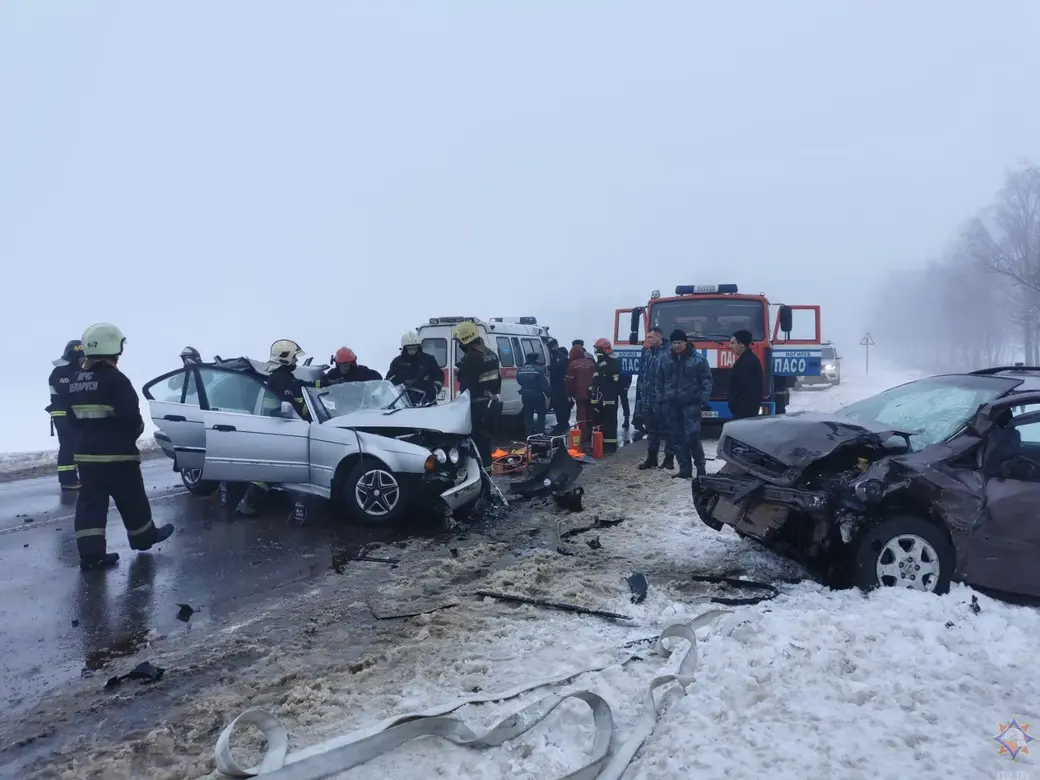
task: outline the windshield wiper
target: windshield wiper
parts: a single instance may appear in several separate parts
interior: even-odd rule
[[[701,334],[694,334],[689,338],[694,341],[707,341],[720,344],[728,344],[730,337],[712,334],[705,335]]]

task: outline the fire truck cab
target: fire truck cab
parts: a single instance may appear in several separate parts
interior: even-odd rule
[[[542,365],[548,366],[550,357],[548,345],[549,337],[547,326],[539,326],[534,316],[511,318],[493,317],[486,321],[475,317],[456,316],[432,318],[418,329],[423,351],[434,356],[444,375],[444,386],[437,401],[453,400],[460,392],[455,370],[463,356],[461,345],[453,336],[454,329],[459,323],[467,321],[475,324],[485,345],[496,352],[499,358],[502,383],[503,416],[520,416],[523,409],[516,376],[527,354],[537,354]]]
[[[730,377],[735,356],[729,346],[729,338],[737,330],[749,330],[752,335],[751,348],[763,367],[764,385],[761,413],[769,416],[776,413],[776,391],[794,386],[795,376],[820,376],[822,359],[820,309],[819,305],[772,305],[764,295],[739,294],[736,284],[684,285],[676,287],[675,296],[663,297],[656,289],[645,306],[615,310],[614,349],[632,375],[638,374],[642,346],[649,328],[660,327],[666,341],[673,330],[680,329],[687,333],[691,345],[705,356],[712,371],[714,383],[710,402],[702,412],[703,419],[724,421],[731,418],[727,402]],[[791,338],[794,311],[806,312],[814,321],[814,333],[811,338]],[[771,316],[771,307],[775,308],[775,317]]]

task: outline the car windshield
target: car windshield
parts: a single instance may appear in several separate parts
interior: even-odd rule
[[[697,336],[726,340],[737,330],[749,330],[755,342],[765,339],[766,317],[765,305],[759,300],[735,298],[721,296],[717,298],[692,298],[651,304],[651,325],[661,328],[666,337],[676,328],[684,330],[691,339]]]
[[[308,390],[315,402],[331,417],[337,417],[365,410],[383,410],[392,408],[396,409],[415,405],[410,401],[403,387],[396,386],[387,380],[378,381],[350,382],[339,383],[326,388]]]
[[[911,446],[915,451],[947,439],[957,433],[969,422],[981,405],[991,402],[1016,387],[1020,381],[990,376],[952,375],[926,378],[895,387],[839,409],[835,414],[861,423],[892,427],[913,434],[910,438]]]

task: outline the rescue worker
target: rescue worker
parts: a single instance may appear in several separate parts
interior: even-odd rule
[[[637,382],[637,410],[646,428],[648,445],[646,458],[637,468],[644,470],[657,467],[670,470],[674,468],[674,456],[665,409],[658,394],[659,388],[659,373],[661,369],[661,361],[667,357],[668,349],[663,343],[663,333],[660,327],[652,327],[646,339],[647,346],[642,351]],[[662,439],[664,443],[664,461],[659,464],[658,460]]]
[[[444,374],[436,359],[431,355],[423,351],[418,333],[411,329],[403,335],[401,341],[401,353],[391,361],[386,378],[394,384],[408,388],[410,398],[417,403],[435,403],[444,383]]]
[[[271,347],[269,360],[265,367],[269,373],[266,382],[269,393],[265,393],[262,413],[269,416],[279,414],[282,402],[289,402],[302,420],[311,421],[311,416],[304,398],[303,387],[314,387],[316,383],[301,380],[295,376],[294,371],[298,364],[298,359],[306,354],[294,340],[283,339],[274,342]],[[236,512],[243,516],[254,516],[257,512],[255,505],[260,497],[268,491],[268,485],[261,482],[251,482],[236,508]]]
[[[372,381],[382,380],[382,374],[366,366],[358,364],[356,354],[350,349],[342,346],[334,355],[332,361],[335,365],[326,372],[320,382],[320,386],[324,387],[341,383]]]
[[[693,350],[684,331],[677,329],[670,334],[672,352],[663,359],[658,374],[658,397],[663,404],[668,420],[673,449],[679,464],[679,470],[673,477],[692,479],[691,457],[698,477],[706,474],[706,462],[700,435],[703,406],[709,402],[713,383],[711,371],[704,356],[698,351]]]
[[[731,373],[728,397],[728,406],[733,419],[743,419],[759,415],[764,390],[762,366],[757,357],[749,347],[752,341],[752,334],[747,330],[738,330],[730,338],[730,348],[736,356]]]
[[[549,374],[550,396],[551,407],[556,419],[556,425],[553,431],[553,435],[562,435],[569,429],[570,411],[571,411],[566,388],[567,361],[567,353],[565,349],[559,346],[555,339],[551,339],[549,343],[550,353]]]
[[[581,347],[584,356],[595,363],[595,357],[585,349],[585,343],[583,339],[576,339],[572,341],[572,347],[577,346]]]
[[[517,372],[517,382],[519,386],[522,405],[522,413],[527,437],[545,434],[546,398],[550,393],[551,389],[546,370],[540,363],[540,356],[535,353],[528,353],[525,359],[525,365]]]
[[[496,408],[501,409],[501,381],[500,362],[498,356],[484,344],[477,327],[471,322],[462,322],[454,328],[454,335],[464,351],[464,355],[458,367],[457,376],[461,392],[469,392],[470,397],[472,428],[471,437],[476,445],[484,468],[488,473],[492,469],[490,427],[493,422]]]
[[[76,465],[74,461],[75,447],[74,431],[68,419],[68,388],[72,378],[81,368],[83,353],[82,341],[78,340],[71,340],[66,345],[61,357],[53,362],[54,367],[49,376],[50,404],[45,409],[50,415],[51,436],[57,435],[59,446],[57,460],[57,473],[61,490],[78,490],[80,486]]]
[[[84,361],[68,385],[69,421],[75,431],[75,458],[81,483],[75,515],[75,534],[82,570],[111,568],[118,563],[119,554],[106,551],[105,533],[110,498],[114,501],[126,529],[131,550],[144,551],[169,538],[175,529],[171,524],[155,527],[142,476],[137,439],[145,431],[138,396],[131,382],[117,367],[126,340],[119,328],[105,322],[88,327],[82,337]]]
[[[581,439],[584,445],[591,443],[592,429],[592,412],[590,402],[590,389],[596,369],[596,364],[591,358],[587,357],[584,347],[576,343],[570,349],[568,368],[565,380],[568,397],[573,400],[576,407],[576,424],[581,432]]]
[[[603,437],[604,453],[615,453],[618,445],[617,433],[618,427],[618,397],[620,392],[621,374],[621,362],[613,353],[611,342],[605,338],[600,338],[595,343],[596,364],[590,388],[590,401],[595,419],[601,428]]]

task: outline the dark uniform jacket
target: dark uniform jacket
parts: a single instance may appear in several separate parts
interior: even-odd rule
[[[99,361],[88,368],[77,369],[68,385],[69,420],[77,434],[75,461],[79,463],[100,463],[141,460],[136,441],[144,431],[144,423],[139,406],[139,398],[130,380],[117,367]]]
[[[459,365],[457,375],[461,392],[469,391],[472,400],[484,399],[501,393],[501,383],[500,364],[498,356],[485,345],[480,344],[466,351],[465,355]]]
[[[52,371],[49,378],[50,402],[46,409],[52,417],[66,417],[68,410],[68,389],[73,377],[80,369],[78,364],[68,364],[55,367]]]
[[[436,402],[439,391],[443,386],[444,375],[442,370],[433,356],[420,350],[415,356],[408,356],[403,352],[392,360],[386,378],[396,385],[412,384],[408,385],[425,393],[425,402]]]
[[[707,405],[710,399],[713,386],[713,379],[710,367],[702,354],[688,347],[680,356],[672,353],[663,359],[657,372],[657,389],[655,399],[670,407],[686,407]]]
[[[551,390],[548,376],[545,368],[539,364],[527,364],[518,370],[517,381],[520,391],[521,399],[536,401],[550,394]]]
[[[338,367],[334,366],[324,374],[320,382],[320,387],[325,387],[341,383],[372,381],[382,380],[382,375],[378,372],[366,366],[359,364],[355,364],[351,370],[345,374],[340,371]]]
[[[314,384],[299,379],[293,373],[293,368],[289,366],[279,366],[267,377],[267,388],[280,402],[289,401],[301,418],[310,421],[310,415],[303,396],[303,388]]]
[[[617,402],[621,387],[621,361],[615,356],[602,353],[597,356],[596,364],[590,388],[590,397],[594,404],[599,400],[606,402]]]
[[[762,401],[764,389],[762,368],[758,359],[750,349],[745,349],[732,367],[728,397],[728,406],[734,418],[744,418],[758,415]]]

